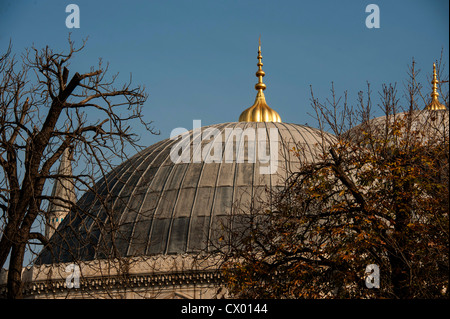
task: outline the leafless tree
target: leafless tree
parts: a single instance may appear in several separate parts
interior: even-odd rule
[[[139,138],[130,126],[137,121],[152,133],[151,122],[143,122],[142,108],[148,96],[144,87],[132,85],[131,79],[121,87],[114,87],[118,75],[108,76],[108,66],[100,59],[97,66],[84,73],[75,72],[70,76],[70,62],[85,46],[86,40],[77,48],[69,36],[68,52],[55,52],[48,47],[42,49],[30,48],[19,58],[11,54],[11,44],[6,53],[0,56],[0,139],[0,269],[4,266],[9,257],[7,292],[9,298],[22,298],[22,268],[27,245],[37,240],[42,246],[48,243],[47,238],[33,227],[37,221],[45,221],[48,216],[47,208],[53,203],[70,208],[74,207],[75,201],[57,197],[49,191],[49,184],[62,179],[71,180],[78,195],[87,190],[95,192],[94,182],[113,168],[115,163],[128,157],[128,152],[139,148]],[[78,163],[71,174],[63,175],[58,173],[57,164],[66,150],[70,150],[73,163]]]

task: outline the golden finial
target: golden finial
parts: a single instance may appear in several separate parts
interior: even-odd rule
[[[445,110],[446,108],[444,105],[439,102],[439,94],[437,91],[437,84],[439,83],[437,79],[436,65],[437,64],[433,63],[433,78],[431,82],[432,84],[432,91],[431,96],[432,100],[430,104],[427,105],[425,109],[430,110]]]
[[[267,105],[263,91],[266,89],[266,85],[263,82],[263,77],[265,76],[265,72],[262,70],[263,62],[262,64],[261,45],[261,37],[259,37],[258,56],[257,55],[258,61],[257,65],[259,70],[255,73],[258,78],[258,82],[255,86],[255,88],[258,92],[254,103],[251,107],[242,112],[239,118],[239,122],[281,122],[281,119],[277,112],[272,109]]]
[[[431,96],[433,99],[437,99],[439,95],[437,91],[437,85],[438,81],[437,80],[436,65],[437,64],[433,63],[433,79],[431,83],[432,83],[432,91]]]
[[[262,91],[266,89],[266,85],[263,82],[263,77],[265,76],[265,72],[262,70],[263,62],[262,64],[261,45],[261,37],[259,37],[258,56],[258,61],[257,65],[258,67],[258,71],[256,72],[256,76],[257,76],[259,80],[257,84],[255,85],[255,89],[259,91],[259,90],[263,90]]]

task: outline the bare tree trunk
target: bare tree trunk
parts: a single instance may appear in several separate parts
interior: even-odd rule
[[[8,223],[5,227],[4,232],[0,241],[0,270],[4,265],[10,252],[12,243],[12,239],[14,235],[14,231],[15,227],[14,227],[13,223]]]
[[[25,243],[21,243],[19,244],[14,244],[12,247],[11,258],[9,266],[7,288],[7,299],[20,299],[23,297],[22,290],[22,267],[24,258],[25,248]]]

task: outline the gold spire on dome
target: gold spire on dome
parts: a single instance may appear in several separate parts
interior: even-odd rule
[[[438,96],[439,98],[439,94],[437,91],[437,83],[439,83],[437,80],[436,66],[434,62],[433,64],[433,79],[431,83],[432,83],[432,91],[431,95],[432,99],[431,103],[426,106],[425,109],[430,110],[446,110],[446,107],[442,104],[439,101]]]
[[[250,107],[242,112],[239,118],[239,122],[281,122],[281,119],[278,113],[272,109],[267,105],[263,91],[266,89],[266,85],[263,82],[263,77],[265,76],[265,72],[262,70],[263,62],[262,64],[261,45],[261,41],[259,37],[258,58],[258,64],[257,62],[258,70],[255,75],[258,77],[258,82],[255,86],[255,88],[258,92],[254,104]]]

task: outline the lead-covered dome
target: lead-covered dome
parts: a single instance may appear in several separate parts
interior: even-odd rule
[[[192,130],[175,139],[165,139],[145,149],[119,166],[96,184],[96,192],[86,192],[77,204],[81,209],[73,209],[61,224],[47,247],[38,258],[37,264],[99,259],[109,257],[191,253],[212,248],[208,245],[217,240],[223,225],[232,214],[244,213],[252,198],[260,198],[264,201],[268,201],[266,189],[282,186],[289,173],[297,168],[303,161],[310,162],[321,152],[323,143],[332,140],[333,136],[313,128],[295,124],[264,122],[231,122],[203,127],[200,131]],[[182,153],[177,147],[184,139],[191,153],[183,159],[174,162],[174,158]],[[303,154],[298,158],[293,150],[294,147]],[[232,151],[232,159],[226,153]],[[217,154],[221,149],[222,157]],[[272,157],[264,157],[270,153]]]

